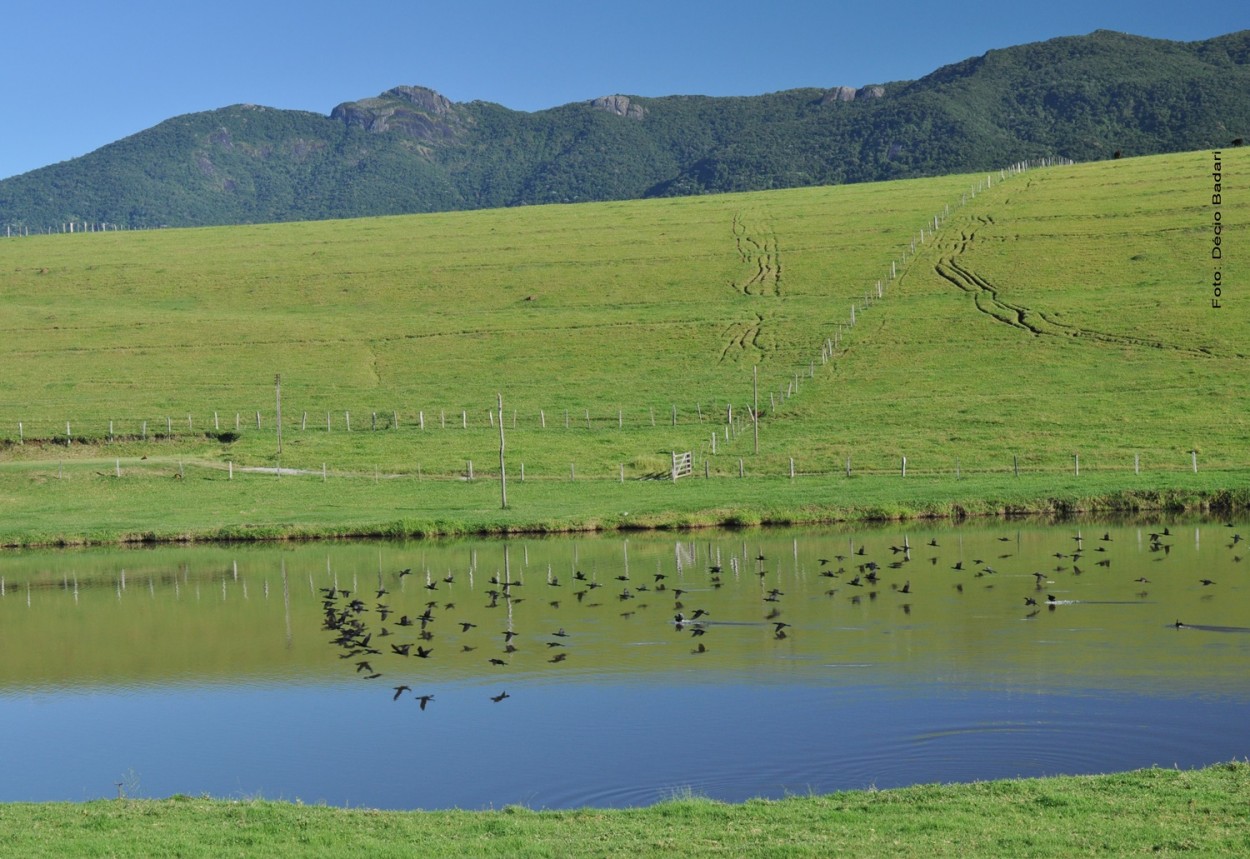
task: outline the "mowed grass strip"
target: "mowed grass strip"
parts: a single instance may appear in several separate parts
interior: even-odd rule
[[[31,857],[75,855],[282,856],[496,856],[519,857],[640,856],[995,856],[1169,855],[1238,856],[1250,851],[1246,804],[1250,799],[1250,766],[1242,762],[1189,771],[1152,768],[1122,774],[911,787],[897,790],[846,792],[731,805],[687,796],[644,808],[617,810],[532,811],[518,806],[494,811],[392,812],[249,800],[228,801],[181,797],[164,800],[102,800],[81,804],[0,804],[6,853]]]

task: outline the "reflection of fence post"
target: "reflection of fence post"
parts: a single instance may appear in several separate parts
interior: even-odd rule
[[[1014,476],[1018,478],[1019,476],[1018,455],[1013,455],[1013,466]]]

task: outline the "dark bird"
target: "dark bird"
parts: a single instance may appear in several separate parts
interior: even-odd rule
[[[409,643],[404,643],[406,644],[398,645],[392,644],[391,646],[394,654],[402,656],[409,656],[409,651],[412,645]]]
[[[395,693],[393,697],[393,701],[398,700],[405,691],[410,691],[410,687],[406,685],[402,685],[394,687]]]
[[[706,646],[701,641],[696,647],[692,649],[691,653],[695,654],[699,654],[707,652]]]
[[[910,581],[908,580],[900,590],[900,593],[906,594],[910,594]]]
[[[1031,597],[1025,597],[1025,606],[1036,606],[1037,602],[1035,598]]]
[[[561,627],[555,632],[551,634],[558,637],[567,637],[568,633]]]
[[[567,658],[567,653],[557,653],[547,661],[550,663],[557,663],[562,661]]]
[[[491,700],[497,703],[507,698],[512,697],[506,691],[502,691],[499,695],[494,696],[490,696]]]
[[[460,624],[462,628],[462,632],[468,632],[468,630],[472,628],[476,628],[476,624],[470,622],[466,622],[462,621]]]
[[[372,672],[373,668],[368,661],[360,661],[356,663],[356,672],[359,673],[363,671],[368,671]]]
[[[424,648],[418,645],[416,656],[420,658],[428,658],[432,652],[432,648]]]
[[[1208,586],[1216,583],[1214,581],[1209,579],[1204,578],[1200,580],[1200,581],[1203,586]]]
[[[416,696],[421,710],[424,711],[428,703],[434,699],[434,695],[430,694],[425,695]]]
[[[488,660],[490,664],[498,666],[503,666],[509,664],[501,659],[496,658],[492,658]]]
[[[953,565],[951,569],[958,571],[962,571],[963,567],[963,562],[961,561]]]
[[[400,578],[411,574],[412,571],[411,568],[404,568],[398,572],[397,576]]]

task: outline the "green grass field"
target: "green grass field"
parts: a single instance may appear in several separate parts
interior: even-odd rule
[[[319,529],[437,519],[546,526],[671,505],[669,520],[768,520],[768,510],[843,511],[858,496],[866,509],[913,511],[897,497],[903,456],[910,476],[938,481],[932,502],[970,497],[975,477],[992,498],[1012,495],[1017,466],[1037,508],[1050,483],[1082,471],[1076,497],[1097,498],[1146,483],[1209,492],[1250,487],[1250,399],[1244,247],[1250,244],[1250,190],[1232,181],[1250,162],[1242,150],[1224,152],[1222,309],[1211,308],[1212,155],[1204,152],[1035,169],[1004,177],[971,176],[708,197],[246,227],[33,237],[0,241],[0,506],[11,540],[147,532],[199,534],[228,528],[283,529],[295,507]],[[254,508],[217,497],[226,467],[279,465],[313,472],[262,490],[271,501]],[[697,473],[724,479],[690,484],[658,501],[647,477],[667,472],[673,450],[693,450]],[[493,409],[502,394],[513,510],[498,512],[499,440]],[[757,455],[747,410],[758,370],[761,414]],[[834,481],[851,461],[854,477],[879,480],[867,494]],[[283,449],[277,456],[275,373],[282,375]],[[160,519],[180,509],[204,510],[183,528]],[[522,465],[528,485],[548,484],[539,505],[518,488]],[[340,481],[332,491],[294,484],[319,483],[322,466]],[[626,483],[596,489],[604,504],[587,499],[589,481]],[[235,442],[205,436],[239,427]],[[881,279],[885,298],[863,307]],[[478,484],[462,492],[471,461]],[[239,472],[234,487],[258,480]]]
[[[1250,768],[1243,761],[1195,771],[1152,769],[1113,775],[1021,780],[855,792],[728,805],[695,797],[682,797],[646,808],[614,810],[532,811],[518,806],[490,812],[392,812],[255,801],[226,801],[180,797],[163,800],[109,800],[80,804],[0,804],[4,852],[27,857],[76,855],[279,856],[495,856],[518,857],[645,856],[1001,856],[1159,855],[1244,856],[1250,848],[1245,824]]]

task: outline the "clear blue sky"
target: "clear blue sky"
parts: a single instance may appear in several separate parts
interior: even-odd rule
[[[936,68],[995,48],[1106,29],[1187,42],[1250,27],[1250,4],[1168,4],[1121,0],[1048,0],[1042,3],[839,3],[828,0],[643,0],[608,4],[591,0],[356,0],[284,2],[265,0],[58,0],[8,3],[0,15],[0,179],[81,155],[173,116],[245,102],[328,114],[337,103],[370,96],[400,84],[428,85],[455,101],[486,100],[528,112],[613,93],[653,96],[675,94],[750,95],[800,87],[853,86],[920,77]]]

